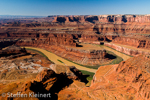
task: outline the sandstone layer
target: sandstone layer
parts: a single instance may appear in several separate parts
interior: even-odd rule
[[[39,39],[39,40],[44,38],[50,36],[49,40],[52,42],[58,43],[59,46],[59,44],[76,46],[77,45],[72,38],[76,40],[80,40],[80,42],[86,42],[91,43],[100,44],[101,41],[105,41],[110,42],[110,41],[128,45],[134,46],[138,48],[144,48],[149,49],[149,40],[150,26],[149,28],[150,15],[98,15],[93,16],[89,15],[85,16],[79,16],[73,15],[71,16],[48,16],[47,18],[43,18],[36,20],[37,19],[33,19],[25,20],[27,19],[21,20],[17,19],[9,22],[5,21],[3,22],[1,27],[0,28],[1,39],[18,39],[22,38],[31,39]],[[49,22],[48,19],[54,19],[53,21]],[[48,35],[51,33],[53,35]],[[60,35],[65,34],[62,36]],[[59,38],[62,37],[64,38]]]
[[[104,45],[114,49],[120,52],[124,53],[128,55],[135,56],[142,55],[146,55],[150,54],[150,52],[138,49],[126,48],[128,47],[121,46],[111,43],[104,43]]]
[[[57,95],[62,89],[66,88],[71,84],[77,82],[78,82],[85,86],[85,83],[83,82],[87,82],[87,81],[84,76],[83,76],[81,72],[80,72],[74,67],[69,67],[71,68],[65,66],[61,66],[61,67],[55,67],[57,68],[54,73],[54,71],[50,69],[46,69],[44,70],[35,77],[37,78],[23,79],[19,81],[16,81],[12,83],[8,83],[6,84],[0,85],[1,91],[0,89],[0,94],[10,92],[13,94],[27,94],[23,96],[25,97],[18,96],[16,97],[10,97],[8,96],[4,97],[0,96],[0,98],[1,100],[5,99],[18,100],[23,100],[25,99],[32,100],[49,99],[56,100],[58,99],[58,95]],[[46,98],[44,97],[35,96],[34,94],[47,94]],[[67,68],[67,70],[61,70],[59,69],[63,67],[65,69],[65,67]]]
[[[22,41],[18,41],[17,43],[16,41],[16,45],[23,46],[29,46],[41,48],[45,49],[54,53],[55,53],[55,54],[67,59],[78,63],[88,65],[86,64],[95,65],[101,64],[107,61],[108,59],[107,60],[105,56],[106,54],[106,50],[82,50],[75,48],[67,47],[63,46],[59,46],[53,45],[45,44],[42,42],[36,41],[38,42],[34,41],[30,41],[26,42]]]
[[[55,72],[52,70],[44,70],[40,73],[39,73],[35,79],[24,82],[12,83],[1,86],[0,85],[1,89],[0,94],[2,91],[6,93],[5,88],[10,89],[12,93],[17,93],[17,91],[28,94],[29,92],[40,93],[51,93],[51,97],[46,98],[48,99],[59,100],[65,99],[69,99],[90,100],[114,100],[118,99],[123,100],[149,100],[150,94],[149,86],[150,82],[149,78],[150,74],[150,57],[147,55],[139,55],[141,56],[131,58],[126,61],[123,61],[119,64],[113,65],[101,66],[94,75],[92,83],[90,87],[86,87],[85,85],[85,81],[81,74],[78,71],[72,67],[69,68],[73,68],[72,73],[73,71],[75,77],[70,77],[71,74],[67,74],[63,73],[66,72],[65,67],[58,67],[54,66]],[[30,100],[38,100],[43,98],[27,98]],[[21,100],[24,98],[12,98],[10,99],[17,100]],[[63,69],[61,73],[61,68]],[[81,77],[77,76],[81,75]],[[11,88],[9,87],[7,86],[11,86]],[[83,79],[80,78],[82,77]],[[40,88],[35,88],[38,87]],[[5,98],[0,98],[3,99]]]
[[[149,100],[150,93],[149,86],[150,83],[149,78],[150,74],[149,69],[150,69],[149,64],[150,61],[149,56],[143,56],[145,55],[131,58],[126,61],[124,61],[119,64],[113,65],[101,66],[94,75],[92,83],[90,87],[83,87],[85,86],[81,84],[79,85],[78,83],[70,85],[70,87],[63,90],[59,92],[58,96],[59,100],[64,99],[62,98],[67,98],[69,99],[74,98],[82,100],[87,100],[85,99],[92,100],[136,100]]]

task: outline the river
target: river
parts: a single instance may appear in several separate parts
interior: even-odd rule
[[[50,60],[56,64],[63,65],[71,66],[75,66],[77,69],[81,70],[85,70],[86,71],[95,73],[97,70],[98,69],[93,69],[84,67],[76,64],[69,61],[54,54],[46,50],[40,48],[30,47],[26,47],[24,48],[34,49],[39,51],[46,55],[48,58]],[[100,46],[94,45],[92,46],[97,46],[97,48],[101,48],[102,50],[102,48],[112,52],[119,56],[123,58],[123,60],[127,60],[127,59],[131,57],[127,55],[126,55],[115,50],[107,47],[105,46]],[[59,62],[62,61],[64,63]],[[90,45],[92,44],[87,44]],[[59,59],[60,61],[58,61]]]

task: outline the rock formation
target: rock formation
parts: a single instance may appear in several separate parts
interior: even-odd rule
[[[0,88],[0,99],[19,100],[25,100],[22,98],[16,98],[2,97],[2,93],[6,93],[10,92],[14,94],[18,92],[26,94],[33,93],[50,93],[50,97],[47,99],[58,100],[68,99],[71,100],[75,99],[78,100],[137,100],[150,100],[150,59],[149,52],[145,51],[150,49],[150,45],[150,15],[79,15],[63,16],[49,16],[45,18],[17,19],[8,19],[4,20],[0,19]],[[37,54],[33,54],[28,52],[23,48],[17,47],[20,46],[29,46],[41,48],[45,49],[54,53],[57,55],[80,64],[87,65],[97,65],[110,61],[106,56],[107,55],[106,50],[90,50],[78,49],[83,46],[78,44],[80,42],[95,44],[100,44],[104,43],[104,45],[112,48],[124,53],[132,56],[136,56],[120,63],[120,64],[111,65],[103,66],[99,67],[93,78],[92,83],[90,87],[86,87],[84,83],[87,83],[86,77],[77,69],[73,66],[66,66],[56,65],[44,58]],[[41,100],[44,98],[37,97],[31,98],[27,97],[24,99],[34,100]],[[13,44],[18,45],[18,46],[14,46]],[[131,48],[127,48],[129,45]],[[137,50],[132,48],[138,48]]]
[[[112,42],[122,44],[133,46],[137,48],[142,48],[149,49],[150,47],[150,41],[148,37],[147,38],[145,37],[140,36],[142,37],[135,36],[133,37],[126,36],[128,37],[119,36],[121,37],[117,37],[112,40]]]
[[[6,80],[3,82],[8,81],[8,82],[19,80],[17,79],[30,78],[35,77],[38,73],[45,69],[50,69],[49,66],[53,63],[42,56],[34,53],[34,54],[31,53],[26,51],[25,48],[22,48],[14,46],[10,46],[5,48],[1,51],[3,52],[0,57],[0,79],[2,80]]]
[[[128,22],[138,22],[142,23],[146,22],[150,22],[150,15],[102,15],[94,16],[90,15],[84,16],[80,15],[82,16],[78,15],[79,16],[75,15],[74,16],[72,15],[70,16],[54,16],[54,18],[53,22],[75,22],[73,21],[80,22],[86,22],[84,21],[93,22],[113,22],[117,23],[118,21],[118,23],[125,22],[123,23]]]
[[[141,50],[136,50],[132,48],[129,48],[121,46],[111,43],[112,44],[108,43],[105,43],[104,45],[112,48],[120,52],[124,53],[128,55],[135,56],[142,55],[146,55],[150,54],[150,52]]]
[[[61,99],[66,98],[70,99],[74,98],[84,100],[88,99],[89,100],[117,100],[115,99],[124,100],[149,100],[150,93],[149,86],[150,82],[149,79],[150,75],[149,68],[150,70],[149,64],[150,61],[149,56],[146,56],[142,55],[140,56],[131,58],[126,61],[121,62],[120,64],[103,66],[99,67],[93,78],[93,79],[92,83],[90,87],[86,87],[82,84],[77,82],[69,86],[69,88],[67,88],[59,92],[58,97],[59,98]]]
[[[7,91],[9,91],[14,94],[20,93],[21,94],[27,94],[22,97],[18,95],[17,97],[7,97],[9,96],[4,97],[0,96],[0,99],[5,99],[22,100],[26,99],[33,100],[37,100],[45,98],[42,96],[34,96],[34,94],[50,94],[44,99],[49,99],[56,100],[58,99],[58,95],[57,95],[62,89],[66,88],[71,84],[75,82],[73,81],[76,81],[80,83],[85,84],[79,81],[87,81],[83,75],[74,67],[71,67],[71,69],[67,71],[69,71],[75,74],[72,77],[71,73],[68,77],[65,72],[58,70],[61,72],[58,74],[56,73],[52,70],[48,69],[44,70],[35,77],[37,78],[32,78],[27,80],[27,78],[25,82],[20,81],[3,85],[1,88],[0,94],[2,94],[2,92],[7,93]],[[7,89],[7,90],[4,89],[8,88]],[[9,87],[10,86],[12,87]]]
[[[6,21],[2,22],[2,26],[0,26],[0,32],[1,36],[0,38],[1,42],[0,43],[4,47],[0,47],[0,49],[9,45],[10,44],[16,44],[22,46],[28,46],[39,47],[50,51],[60,56],[71,60],[81,64],[85,64],[96,65],[101,63],[105,57],[104,58],[105,52],[103,51],[86,51],[74,49],[73,47],[79,47],[81,46],[77,44],[80,42],[96,44],[101,44],[104,42],[110,42],[117,43],[125,45],[134,46],[132,47],[148,49],[150,48],[150,40],[149,42],[150,36],[149,37],[150,29],[148,21],[149,23],[150,16],[148,15],[94,15],[96,16],[88,15],[79,15],[63,16],[59,15],[61,16],[49,16],[45,18],[37,19],[20,20],[18,19],[10,21],[11,22]],[[139,54],[148,54],[145,52],[138,51],[132,50],[127,50],[123,48],[118,51],[124,52],[133,56]],[[96,54],[100,55],[96,57],[95,54]],[[7,42],[2,42],[4,41],[9,41]],[[95,52],[96,53],[91,53],[91,52]]]
[[[10,56],[16,55],[13,57],[17,57],[17,54],[19,56],[24,55],[28,54],[27,53],[25,49],[26,48],[21,48],[17,46],[14,45],[6,47],[1,50],[0,51],[0,57],[6,57],[12,55]]]
[[[52,44],[41,40],[42,41],[29,41],[23,42],[25,41],[20,41],[16,42],[16,45],[23,46],[29,46],[42,48],[52,52],[62,57],[67,59],[78,63],[88,65],[86,64],[94,65],[98,65],[103,63],[107,61],[108,59],[107,60],[105,56],[106,54],[106,50],[83,50],[76,48],[69,47],[58,45],[57,42],[55,46],[55,42],[52,42]]]
[[[142,55],[128,59],[127,61],[123,61],[119,64],[103,66],[99,67],[93,78],[92,83],[90,87],[86,87],[85,84],[87,82],[86,78],[79,70],[72,66],[65,66],[55,65],[51,63],[47,64],[49,66],[45,67],[43,66],[47,65],[42,63],[47,61],[40,60],[41,57],[36,56],[34,59],[18,60],[14,60],[6,58],[4,59],[0,59],[0,63],[2,70],[0,68],[0,78],[4,80],[0,80],[0,95],[2,95],[2,93],[6,93],[10,92],[14,94],[19,93],[17,92],[24,94],[28,94],[25,99],[33,100],[37,100],[44,99],[41,97],[32,97],[34,98],[29,97],[29,93],[39,94],[48,94],[47,99],[59,100],[66,99],[97,100],[101,100],[110,99],[114,100],[118,99],[122,100],[149,100],[150,96],[149,83],[150,85],[150,57],[147,53],[147,55]],[[15,53],[20,53],[20,50],[26,51],[18,47],[11,46],[9,47],[2,48],[2,50],[10,51],[16,49]],[[92,57],[96,58],[100,55],[106,55],[99,51],[89,51],[88,54],[92,55]],[[24,100],[24,98],[18,97],[4,97],[0,96],[0,99]],[[82,56],[78,50],[67,48],[64,50],[68,49],[67,53],[75,51]],[[44,48],[42,44],[38,46]],[[80,50],[84,53],[88,51],[84,51]],[[50,49],[56,51],[57,53],[56,49]],[[40,42],[44,44],[46,42]],[[33,45],[30,43],[34,47],[36,43]],[[57,48],[58,46],[52,46]],[[58,49],[62,52],[63,50]],[[112,46],[112,48],[114,47],[116,46]],[[70,53],[73,54],[75,53]]]
[[[150,68],[149,65],[149,56],[146,56],[142,55],[137,57],[131,58],[126,61],[121,62],[119,65],[105,66],[99,68],[95,75],[94,74],[92,85],[89,87],[93,90],[92,93],[99,94],[106,94],[106,97],[102,96],[102,97],[99,96],[99,98],[106,98],[109,99],[109,98],[114,99],[123,99],[148,100],[149,98],[150,93],[149,88],[149,73]],[[98,89],[98,90],[102,92],[94,91]],[[95,97],[98,97],[98,96],[95,95]],[[117,92],[118,91],[120,92]]]

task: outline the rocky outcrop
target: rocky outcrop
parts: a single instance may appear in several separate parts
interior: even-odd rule
[[[94,34],[96,35],[92,34],[94,35],[90,34],[82,34],[80,39],[79,42],[91,43],[96,44],[100,44],[101,41],[106,41],[106,37],[103,35],[98,35]]]
[[[95,25],[94,29],[95,29],[100,33],[104,33],[102,34],[109,33],[116,33],[122,35],[122,34],[131,33],[135,33],[148,34],[150,32],[150,28],[148,23],[144,22],[146,23],[139,24],[138,22],[132,23],[134,22],[120,23],[117,24],[113,22],[111,23],[99,23]]]
[[[1,27],[0,28],[1,39],[16,39],[25,38],[26,40],[30,39],[31,40],[36,40],[40,41],[40,39],[47,39],[47,42],[53,43],[59,45],[70,45],[74,46],[78,45],[76,44],[74,39],[79,40],[82,42],[84,42],[100,44],[100,41],[113,41],[129,44],[126,42],[128,42],[132,45],[139,45],[136,47],[147,48],[147,50],[150,46],[149,45],[149,35],[150,31],[149,22],[150,15],[105,15],[91,16],[93,15],[81,16],[74,15],[70,16],[49,16],[48,18],[42,19],[43,21],[37,22],[34,21],[29,23],[18,21],[14,22],[10,22],[6,24]],[[46,21],[50,18],[54,18],[54,22],[44,22],[44,19]],[[139,35],[135,37],[132,34]],[[129,39],[124,39],[127,37]]]
[[[50,45],[54,45],[58,46],[61,45],[68,46],[72,46],[76,47],[78,45],[74,40],[72,35],[70,34],[49,34],[48,37],[49,38],[45,41],[49,42]]]
[[[35,76],[43,70],[46,69],[50,69],[49,65],[54,64],[51,61],[42,56],[37,53],[33,53],[29,51],[28,52],[28,53],[21,55],[20,52],[23,53],[20,51],[18,52],[17,50],[20,49],[19,47],[14,48],[13,46],[12,47],[5,48],[7,50],[9,48],[9,50],[12,50],[11,48],[13,47],[13,50],[15,50],[16,49],[16,51],[13,52],[13,56],[9,51],[8,54],[10,55],[7,55],[0,57],[0,79],[2,80],[9,81],[7,82],[15,81],[17,80],[26,78],[26,79],[35,77]],[[0,81],[0,83],[2,82],[4,81]]]
[[[40,73],[37,76],[37,77],[31,80],[21,81],[19,82],[0,85],[1,89],[0,94],[5,93],[9,90],[11,93],[16,94],[18,90],[21,94],[27,94],[32,93],[37,94],[46,94],[50,93],[50,96],[47,96],[47,99],[59,100],[64,99],[74,99],[87,100],[85,99],[92,100],[104,100],[108,99],[115,100],[117,99],[122,100],[134,100],[132,99],[139,100],[149,100],[150,96],[149,83],[150,85],[150,66],[149,68],[150,62],[150,56],[148,55],[139,55],[141,56],[131,58],[126,61],[123,61],[119,64],[103,66],[99,67],[93,78],[92,83],[90,87],[86,87],[84,82],[78,80],[74,80],[74,78],[69,76],[66,74],[66,70],[62,70],[65,72],[59,72],[61,67],[56,67],[55,65],[54,69],[56,68],[55,72],[52,70],[44,70]],[[0,97],[0,99],[5,99],[22,100],[25,99],[20,97],[13,98],[5,97]],[[35,100],[43,99],[43,97],[37,97],[32,98],[27,95],[27,99],[32,100],[30,99]],[[77,77],[79,73],[75,73]],[[55,73],[58,71],[59,74]],[[71,69],[74,67],[70,67]],[[72,70],[71,71],[74,73]]]
[[[149,49],[150,47],[150,41],[148,36],[147,38],[145,37],[139,36],[141,37],[133,36],[135,37],[131,36],[133,37],[125,36],[127,37],[120,36],[115,38],[112,40],[112,42],[122,44],[133,46],[137,48],[142,48]]]
[[[34,100],[47,99],[57,100],[58,98],[57,94],[62,90],[65,88],[69,87],[70,84],[74,83],[74,81],[76,81],[82,84],[84,84],[84,82],[79,82],[82,81],[87,81],[85,77],[84,77],[80,71],[79,71],[74,67],[70,67],[71,69],[70,71],[76,75],[73,75],[77,77],[76,78],[75,80],[74,77],[70,77],[71,75],[67,76],[65,72],[63,72],[63,71],[58,74],[56,73],[52,70],[48,69],[44,70],[35,77],[37,78],[33,78],[24,80],[24,82],[20,81],[21,82],[16,82],[3,85],[3,87],[1,87],[0,94],[5,93],[8,91],[12,93],[13,94],[27,94],[23,96],[25,97],[18,96],[16,97],[10,97],[7,95],[4,97],[0,96],[0,99],[5,99],[22,100],[26,99],[31,100],[31,99]],[[47,96],[34,96],[34,94],[47,94]],[[6,89],[7,87],[7,90]]]
[[[134,22],[138,22],[142,23],[146,22],[150,22],[150,15],[102,15],[94,16],[90,15],[82,16],[84,15],[79,16],[75,15],[70,15],[72,16],[54,16],[54,18],[53,22],[72,22],[76,21],[77,22],[86,22],[84,21],[93,22],[112,22],[119,23]]]
[[[72,48],[56,47],[52,46],[50,50],[56,54],[62,57],[78,63],[86,65],[98,65],[107,61],[106,57],[105,59],[106,51],[107,50],[90,50],[92,51],[88,50],[83,50]]]
[[[118,51],[126,54],[129,55],[133,56],[144,55],[150,54],[149,52],[139,50],[131,49],[126,47],[115,45],[117,44],[109,43],[104,43],[104,45],[112,48]]]
[[[108,98],[115,99],[127,99],[144,100],[148,100],[150,95],[149,86],[150,82],[149,80],[150,74],[149,69],[150,71],[150,67],[148,65],[150,64],[149,61],[150,61],[149,56],[137,56],[139,57],[134,57],[122,62],[118,65],[113,65],[100,67],[96,73],[93,78],[93,82],[91,86],[90,87],[93,91],[93,93],[97,94],[103,94],[105,93],[106,95],[101,97],[97,95],[94,96],[100,98],[103,100],[102,98],[105,98],[110,99]],[[98,90],[100,91],[102,92],[98,92]],[[120,92],[117,91],[119,90]]]
[[[0,57],[6,57],[11,55],[13,55],[11,56],[16,55],[14,56],[19,55],[17,56],[22,55],[26,55],[27,54],[27,50],[26,52],[25,48],[18,47],[18,46],[13,45],[11,46],[6,47],[1,50],[0,51]]]
[[[107,61],[107,59],[105,59],[106,51],[107,50],[84,50],[76,48],[64,46],[58,45],[60,46],[56,45],[49,45],[48,42],[42,41],[42,40],[40,41],[20,41],[16,42],[16,45],[23,46],[29,46],[41,48],[45,49],[54,53],[57,55],[67,59],[73,61],[77,63],[83,64],[98,65]]]
[[[67,98],[69,99],[74,98],[84,100],[88,99],[89,100],[119,100],[149,100],[150,93],[149,86],[150,82],[149,80],[150,74],[149,70],[150,70],[149,64],[150,66],[150,61],[149,56],[143,56],[145,55],[142,56],[134,57],[120,63],[121,64],[103,66],[99,67],[93,78],[93,79],[92,83],[90,87],[85,87],[80,83],[78,83],[70,85],[70,88],[67,88],[59,92],[58,97],[58,98],[62,99],[63,98]]]

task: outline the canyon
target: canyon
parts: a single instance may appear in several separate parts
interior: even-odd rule
[[[99,67],[99,68],[93,77],[92,83],[90,87],[84,87],[83,83],[79,85],[79,83],[76,85],[74,84],[67,88],[59,92],[58,96],[60,96],[60,99],[69,97],[69,99],[73,98],[87,100],[85,99],[92,100],[114,100],[118,99],[123,100],[149,100],[149,92],[150,94],[149,87],[150,89],[149,84],[149,56],[143,56],[134,57],[115,65],[111,65],[103,66]],[[75,87],[72,86],[75,85]]]
[[[22,20],[24,19],[19,20],[15,19],[15,22],[11,21],[6,23],[2,22],[0,27],[1,39],[8,38],[18,39],[19,37],[28,39],[27,38],[27,37],[33,39],[44,39],[44,38],[48,40],[47,36],[51,37],[49,41],[58,43],[59,41],[64,45],[68,45],[77,46],[77,42],[76,44],[74,40],[79,40],[79,42],[85,42],[89,43],[100,44],[102,40],[103,41],[111,42],[116,43],[132,46],[139,48],[143,48],[148,49],[150,48],[150,43],[149,39],[150,27],[149,20],[150,22],[150,15],[105,15],[91,16],[93,15],[81,16],[74,15],[70,16],[49,16],[46,18],[38,18],[42,20],[37,21],[37,19],[32,18],[25,23],[26,19]],[[60,34],[64,34],[63,38],[60,38],[62,37],[58,35]],[[66,40],[66,38],[68,39],[70,40]],[[63,41],[68,41],[68,44],[67,42]]]
[[[14,94],[17,94],[17,90],[18,91],[23,94],[28,94],[26,98],[30,100],[38,100],[42,98],[38,97],[29,98],[29,93],[47,93],[45,94],[51,93],[51,94],[50,98],[54,100],[71,99],[92,100],[99,100],[99,99],[103,100],[110,99],[114,100],[118,99],[129,100],[149,100],[149,92],[150,94],[149,87],[150,82],[149,79],[149,61],[150,63],[149,55],[142,55],[140,56],[134,57],[120,63],[119,64],[102,66],[98,69],[93,77],[92,83],[91,83],[90,87],[86,87],[85,84],[88,81],[84,78],[86,77],[80,73],[75,67],[62,66],[54,65],[52,63],[51,68],[53,69],[45,69],[35,76],[31,78],[24,80],[24,79],[17,81],[11,82],[6,84],[0,85],[1,90],[0,93],[1,94],[6,92],[9,91]],[[19,97],[0,97],[2,100],[4,99],[23,100],[23,98]]]
[[[14,19],[0,20],[0,76],[2,83],[0,86],[0,95],[4,92],[10,92],[17,93],[17,90],[27,94],[30,92],[38,93],[41,88],[41,93],[51,93],[51,99],[58,100],[68,99],[91,100],[118,100],[149,100],[150,95],[149,86],[149,73],[150,35],[150,15],[67,15],[58,15],[56,16],[49,16],[44,18]],[[55,64],[47,59],[35,54],[30,53],[24,47],[36,50],[44,50],[48,52],[52,53],[62,58],[63,59],[55,59],[60,64]],[[83,74],[76,68],[80,66],[89,67],[99,66],[93,78],[90,87],[85,87],[88,82],[86,75]],[[114,49],[113,51],[118,51],[124,55],[126,54],[126,57],[124,57],[123,61],[115,63],[111,63],[117,56],[112,55],[109,50]],[[1,99],[22,100],[22,98],[12,98],[4,97],[0,96]],[[65,64],[65,60],[72,63],[69,65]],[[30,57],[25,59],[16,59],[21,57]],[[33,98],[33,100],[39,100],[42,98]],[[12,74],[17,73],[18,77]],[[91,69],[91,72],[95,72],[96,68],[94,71]],[[50,55],[44,55],[47,57]],[[86,71],[90,70],[89,68]],[[62,83],[61,85],[58,83]],[[30,100],[31,98],[27,98]]]

